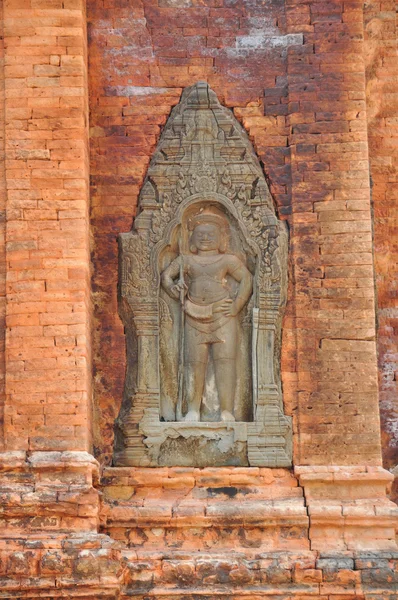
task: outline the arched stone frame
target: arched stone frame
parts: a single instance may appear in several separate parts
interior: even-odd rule
[[[285,224],[277,219],[270,194],[260,165],[245,132],[230,112],[221,105],[206,83],[200,82],[184,91],[180,104],[173,110],[151,162],[146,181],[141,191],[139,205],[140,211],[130,233],[120,235],[120,311],[126,330],[128,365],[124,399],[116,430],[115,463],[119,465],[137,465],[148,466],[167,465],[206,466],[206,452],[200,453],[198,447],[216,447],[216,457],[207,464],[222,465],[290,466],[291,462],[291,419],[284,415],[279,368],[282,313],[286,298],[287,266],[287,232]],[[255,278],[256,297],[252,312],[252,321],[254,401],[253,422],[220,423],[164,422],[160,420],[159,314],[159,254],[170,242],[171,233],[180,223],[185,209],[199,200],[220,203],[237,222],[246,242],[258,257],[258,266]],[[188,438],[197,444],[196,458],[187,458],[183,445]],[[167,444],[175,445],[168,459],[164,450]]]

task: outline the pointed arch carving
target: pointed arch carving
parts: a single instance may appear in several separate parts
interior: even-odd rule
[[[115,464],[150,466],[289,466],[291,462],[291,418],[284,414],[280,372],[281,321],[286,299],[288,234],[285,223],[278,219],[262,168],[246,133],[230,111],[221,105],[207,83],[199,82],[183,92],[180,103],[173,109],[152,159],[140,195],[138,212],[131,232],[119,236],[120,258],[119,294],[120,313],[125,325],[128,363],[122,408],[116,423]],[[239,306],[237,314],[216,322],[215,312],[205,318],[211,322],[197,327],[188,307],[198,286],[195,273],[200,267],[210,282],[211,294],[225,290],[231,303]],[[217,249],[198,258],[191,251],[194,228],[192,223],[225,223],[215,227],[216,235],[224,236],[223,250]],[[187,364],[200,359],[195,343],[207,347],[200,410],[190,413],[189,373]],[[178,268],[169,265],[180,265],[175,282],[182,281],[181,299],[172,296],[165,282],[165,274]],[[232,373],[234,396],[228,410],[224,410],[227,398],[220,382],[220,373]],[[196,308],[200,313],[218,305],[204,296],[205,307]],[[228,344],[232,348],[230,334],[236,342],[237,350],[230,359]],[[243,279],[253,282],[243,293]],[[234,368],[225,360],[234,360]],[[235,299],[245,293],[243,301]]]

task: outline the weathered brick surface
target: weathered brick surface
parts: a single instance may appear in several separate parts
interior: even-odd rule
[[[103,501],[101,511],[101,530],[131,549],[138,549],[150,553],[156,552],[171,553],[176,550],[190,553],[205,552],[222,554],[232,549],[245,555],[252,548],[265,552],[276,550],[304,551],[309,549],[308,528],[309,523],[302,490],[293,474],[284,469],[254,468],[223,468],[202,469],[194,468],[168,468],[152,469],[130,468],[109,468],[104,470],[102,480]]]
[[[362,4],[352,2],[335,2],[326,6],[316,2],[304,3],[308,8],[307,12],[298,11],[296,1],[287,3],[288,24],[291,15],[297,31],[297,12],[307,31],[303,47],[291,49],[288,58],[290,144],[292,152],[292,260],[294,264],[294,297],[288,307],[291,320],[285,329],[296,344],[292,354],[295,364],[290,374],[292,393],[297,397],[297,463],[302,464],[360,464],[361,458],[368,464],[378,464],[380,448],[377,402],[377,385],[371,226],[363,48]]]
[[[6,269],[7,316],[5,438],[8,449],[40,450],[85,449],[89,448],[90,428],[90,323],[88,200],[88,160],[86,60],[86,21],[84,0],[6,0],[3,6],[5,98],[5,182],[7,194]]]
[[[5,226],[6,196],[5,173],[5,148],[4,97],[5,91],[4,68],[4,43],[2,38],[0,42],[0,333],[0,435],[0,450],[4,449],[4,415],[5,393],[5,321],[6,301],[5,278]],[[2,2],[0,2],[0,31],[3,32],[3,24],[2,13],[3,9]]]
[[[363,4],[354,0],[272,0],[87,0],[89,31],[89,83],[87,87],[85,2],[81,0],[3,0],[4,45],[0,45],[0,68],[4,89],[0,86],[0,152],[6,152],[0,167],[0,319],[7,317],[6,349],[0,334],[0,370],[7,379],[0,379],[0,408],[6,392],[4,431],[7,453],[0,455],[0,598],[131,598],[196,599],[269,597],[328,600],[396,600],[398,557],[395,551],[396,509],[385,497],[391,478],[380,466],[372,249],[375,253],[379,309],[379,365],[386,465],[394,465],[396,291],[391,273],[396,256],[396,158],[395,19],[390,1]],[[117,312],[117,233],[130,230],[140,186],[160,133],[184,86],[205,78],[244,125],[264,166],[280,216],[288,221],[290,233],[289,298],[284,324],[282,375],[286,412],[294,417],[296,471],[261,469],[105,469],[99,485],[97,463],[82,450],[90,449],[91,382],[90,285],[94,304],[95,453],[106,466],[111,461],[114,421],[122,399],[125,353],[123,330]],[[92,281],[89,260],[88,173],[91,177]],[[88,158],[88,86],[91,115],[91,167]],[[373,183],[375,241],[373,245],[369,175]]]
[[[391,488],[393,475],[380,467],[340,467],[336,466],[322,467],[299,466],[294,469],[304,492],[309,519],[309,537],[311,541],[311,549],[325,551],[331,548],[342,551],[351,550],[396,550],[396,533],[398,521],[398,506],[386,497]]]
[[[114,419],[118,412],[123,388],[125,351],[122,326],[116,314],[117,252],[116,233],[130,229],[138,193],[161,129],[184,86],[205,78],[245,126],[262,161],[281,217],[289,221],[291,240],[291,278],[282,349],[282,375],[286,412],[293,415],[295,435],[295,462],[302,464],[380,464],[380,452],[374,311],[374,295],[365,83],[362,4],[355,2],[322,3],[313,1],[264,4],[248,2],[186,2],[182,8],[174,2],[88,1],[90,74],[92,209],[95,310],[95,400],[99,410],[95,440],[97,454],[106,464],[111,460]]]
[[[141,469],[137,468],[106,468],[98,480],[98,463],[85,452],[16,452],[0,453],[1,538],[0,543],[0,598],[119,598],[209,598],[259,598],[273,597],[326,600],[394,598],[397,583],[398,557],[396,550],[340,548],[325,529],[328,548],[313,548],[313,522],[317,502],[322,505],[318,514],[329,515],[331,526],[337,526],[331,503],[338,496],[342,508],[360,507],[362,511],[371,502],[385,501],[385,484],[391,478],[385,470],[369,467],[298,467],[296,475],[304,486],[308,514],[297,478],[283,469],[249,468],[214,468],[210,469],[178,468]],[[377,534],[375,523],[368,517],[367,523],[362,518],[362,529],[366,526]]]
[[[123,569],[120,552],[114,542],[107,537],[96,534],[88,534],[56,535],[49,532],[45,538],[32,536],[13,539],[4,538],[0,542],[0,554],[1,558],[0,569],[0,597],[17,599],[34,598],[50,599],[57,598],[101,599],[118,597]]]
[[[396,550],[395,533],[398,522],[398,507],[385,496],[391,487],[392,475],[380,467],[312,467],[295,467],[294,475],[283,469],[253,468],[161,468],[153,469],[131,468],[104,468],[101,486],[103,497],[101,512],[101,530],[131,549],[139,548],[146,553],[161,552],[168,555],[174,551],[192,553],[203,551],[218,554],[232,550],[247,557],[254,548],[256,552],[322,550],[333,548],[337,551]]]
[[[99,518],[99,492],[94,486],[98,484],[99,475],[98,462],[86,452],[35,452],[14,451],[0,454],[0,598],[50,598],[68,595],[68,589],[79,597],[103,598],[114,597],[119,585],[119,575],[122,571],[117,544],[108,537],[97,533]]]
[[[190,594],[190,586],[194,585],[201,598],[212,599],[216,597],[261,599],[276,596],[284,600],[290,597],[345,600],[359,598],[363,599],[396,597],[398,554],[394,553],[381,553],[377,556],[373,553],[324,553],[318,554],[314,552],[300,553],[257,553],[253,551],[251,559],[247,560],[233,553],[227,558],[219,555],[213,557],[203,554],[195,557],[190,562],[181,555],[173,557],[159,555],[155,557],[140,557],[139,562],[135,557],[127,555],[127,566],[128,572],[125,578],[125,589],[140,599],[161,597],[190,599],[197,598],[197,592]]]
[[[372,195],[374,210],[374,246],[377,290],[378,345],[380,404],[382,426],[383,456],[386,468],[392,468],[398,464],[398,359],[397,348],[398,342],[397,319],[398,315],[397,276],[398,252],[397,234],[398,196],[397,188],[398,158],[398,91],[397,87],[398,67],[397,22],[394,2],[368,2],[364,11],[365,26],[365,49],[367,84],[366,92],[368,123],[369,155],[372,184]],[[398,501],[398,480],[391,496]]]
[[[117,315],[117,233],[130,230],[140,187],[160,133],[173,105],[178,103],[183,87],[205,78],[226,105],[233,107],[238,118],[242,120],[267,168],[272,189],[284,214],[289,174],[286,119],[287,99],[286,93],[287,44],[302,43],[301,33],[287,37],[283,4],[279,2],[267,4],[267,9],[260,3],[188,2],[184,9],[173,3],[111,1],[104,3],[90,0],[88,4],[91,129],[91,220],[94,234],[93,281],[95,308],[94,350],[95,356],[95,393],[99,421],[94,440],[98,455],[106,464],[111,461],[113,440],[113,422],[118,413],[123,392],[125,349],[122,325]],[[105,358],[104,348],[112,348]]]

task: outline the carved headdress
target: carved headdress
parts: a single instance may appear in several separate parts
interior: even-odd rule
[[[222,253],[226,252],[228,245],[229,234],[228,236],[229,226],[227,218],[221,214],[201,209],[200,211],[189,218],[187,223],[188,231],[192,233],[197,225],[210,224],[216,225],[220,232],[220,242],[219,251]],[[194,245],[190,244],[190,251],[196,254],[197,250]]]
[[[210,223],[215,225],[219,228],[222,233],[226,233],[228,229],[228,223],[226,218],[217,213],[211,212],[205,210],[201,210],[200,212],[194,215],[188,219],[188,229],[191,233],[197,225]]]

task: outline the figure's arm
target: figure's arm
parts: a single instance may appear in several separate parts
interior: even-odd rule
[[[163,272],[161,275],[161,282],[162,286],[171,298],[178,300],[180,298],[181,286],[183,284],[180,280],[175,284],[175,279],[179,278],[181,266],[181,257],[177,257]]]
[[[252,275],[243,263],[236,257],[232,257],[227,266],[227,273],[240,283],[235,300],[227,299],[223,300],[214,304],[213,312],[217,313],[221,312],[228,316],[236,316],[242,309],[247,302],[252,292]]]
[[[239,262],[240,264],[235,269],[231,270],[230,274],[235,280],[239,282],[239,286],[237,294],[233,302],[232,307],[232,311],[235,315],[239,313],[247,302],[252,292],[253,283],[252,282],[252,275],[244,264],[240,260]]]

